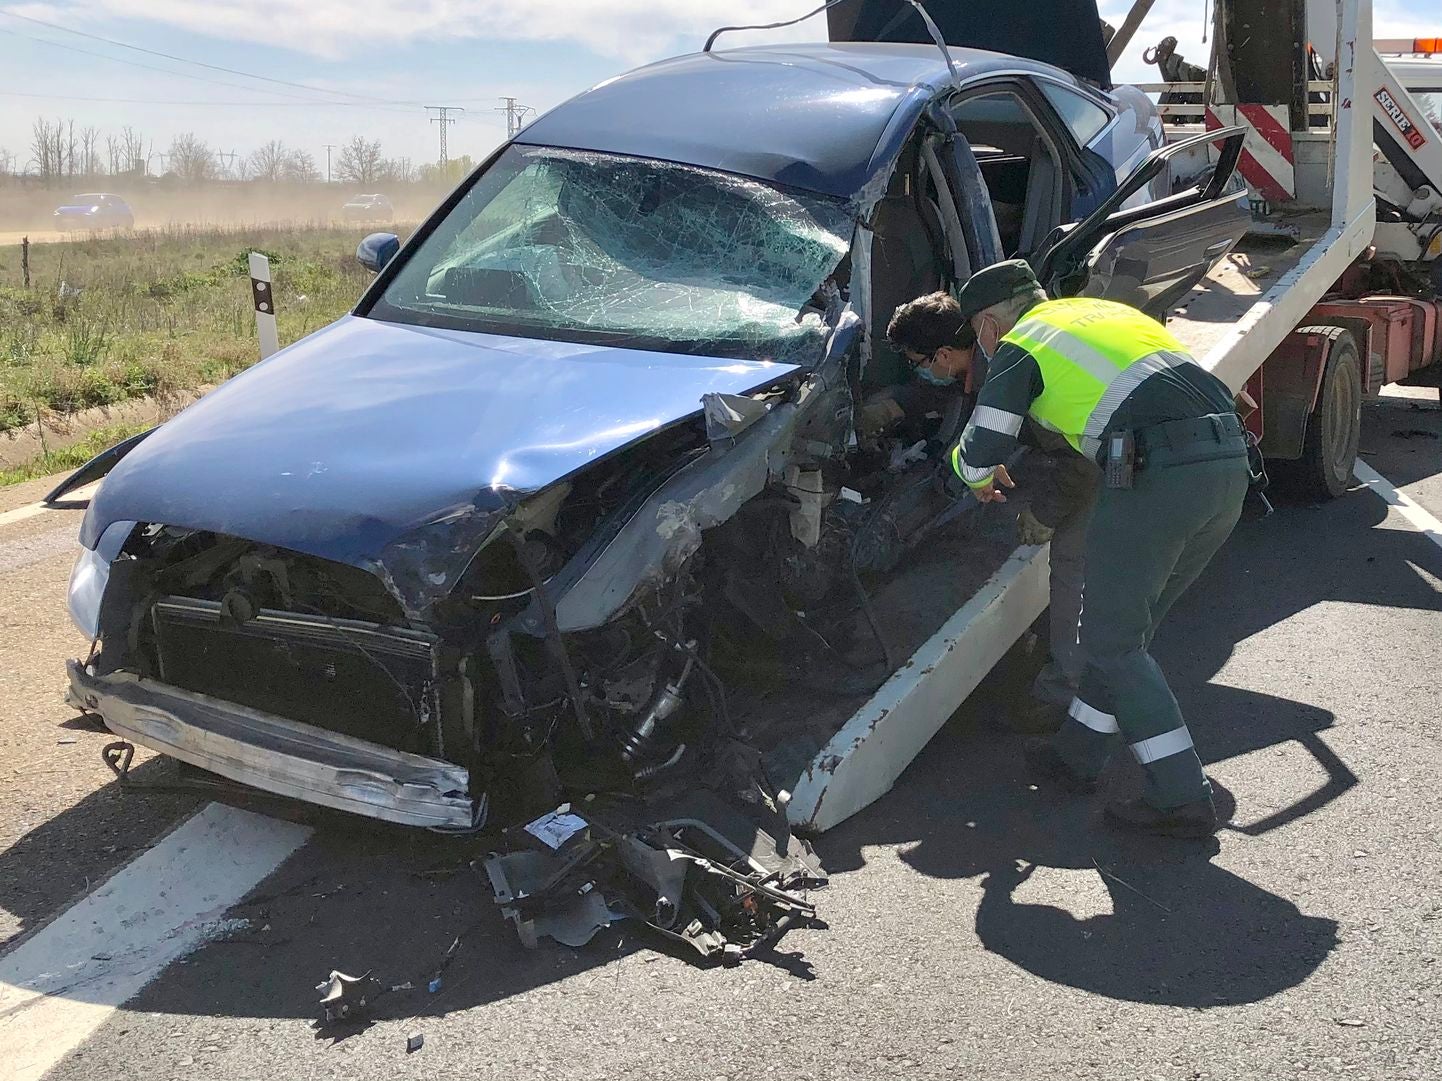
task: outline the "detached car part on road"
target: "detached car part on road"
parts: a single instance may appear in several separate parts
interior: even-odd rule
[[[1222,162],[1197,179],[1173,175],[1157,118],[1141,94],[1102,94],[1059,69],[1013,56],[924,45],[845,44],[736,49],[679,57],[604,83],[539,119],[478,169],[397,253],[394,237],[369,237],[359,253],[380,274],[353,313],[238,376],[129,448],[86,514],[69,603],[94,650],[70,667],[71,701],[124,737],[248,785],[396,822],[452,829],[527,817],[573,793],[650,790],[700,775],[764,802],[782,795],[864,698],[975,589],[1012,548],[985,541],[945,489],[943,452],[965,423],[969,400],[894,432],[858,433],[857,405],[909,374],[883,337],[894,306],[1010,255],[1031,258],[1054,291],[1114,296],[1159,314],[1193,285],[1245,230],[1244,193],[1230,182],[1241,131],[1214,132]]]

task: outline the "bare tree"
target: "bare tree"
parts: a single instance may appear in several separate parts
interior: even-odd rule
[[[61,120],[49,121],[42,117],[34,121],[32,127],[31,156],[30,165],[45,186],[49,186],[64,175],[64,130]]]
[[[99,175],[102,171],[99,149],[100,132],[95,126],[86,126],[80,134],[81,157],[78,170],[85,176],[89,177]]]
[[[381,154],[381,145],[379,141],[369,141],[360,136],[355,136],[342,146],[334,172],[338,179],[361,186],[370,186],[383,177],[385,164]]]
[[[64,127],[63,151],[64,155],[64,174],[72,179],[77,175],[79,159],[74,120],[66,120]]]
[[[286,180],[294,182],[315,182],[320,180],[321,176],[314,157],[309,153],[303,150],[296,149],[289,151],[285,162],[283,175]]]
[[[271,182],[276,182],[284,178],[288,159],[291,152],[281,140],[271,140],[255,150],[246,158],[244,165],[244,175],[247,179]]]
[[[0,147],[0,176],[9,176],[15,173],[16,160],[14,154],[10,151]]]
[[[147,156],[143,136],[130,126],[126,126],[122,130],[118,141],[120,158],[122,163],[122,172],[141,174],[145,173]]]
[[[219,174],[219,164],[215,151],[205,142],[193,133],[184,133],[173,138],[167,154],[169,172],[184,180],[197,182],[213,179]]]
[[[384,164],[383,170],[386,180],[395,183],[408,183],[416,179],[416,168],[409,157],[399,157],[387,160]]]

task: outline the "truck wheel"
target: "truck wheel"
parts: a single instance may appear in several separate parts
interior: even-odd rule
[[[1339,336],[1329,355],[1321,383],[1317,405],[1308,421],[1298,478],[1306,493],[1320,500],[1340,497],[1352,483],[1352,471],[1360,440],[1360,412],[1362,389],[1358,352],[1350,333]]]

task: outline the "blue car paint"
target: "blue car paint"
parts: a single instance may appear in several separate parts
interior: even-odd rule
[[[395,575],[398,567],[420,568],[453,584],[497,515],[526,493],[536,491],[661,428],[698,414],[703,392],[742,394],[798,370],[772,362],[718,359],[398,325],[348,316],[239,375],[160,427],[116,465],[92,502],[82,527],[81,542],[92,548],[111,521],[158,522],[241,537]],[[466,525],[424,553],[408,552],[408,541],[437,523]],[[394,582],[397,591],[418,610],[425,583]]]
[[[122,222],[133,217],[133,213],[128,205],[114,196],[109,197],[116,200],[108,205],[91,202],[75,204],[68,204],[57,207],[53,213],[54,218],[62,221],[93,225],[105,222]]]
[[[364,567],[395,583],[396,567],[432,580],[397,592],[434,597],[462,571],[490,526],[522,494],[537,490],[654,431],[697,414],[705,392],[744,393],[795,372],[794,367],[387,324],[363,316],[400,262],[392,258],[356,312],[232,380],[159,429],[114,467],[87,515],[80,539],[90,548],[113,520],[151,521],[220,532]],[[636,155],[718,169],[852,199],[889,170],[926,106],[951,82],[944,59],[930,46],[862,43],[743,48],[676,58],[605,82],[534,122],[525,131],[524,143]],[[1041,72],[1066,79],[1058,69],[1002,54],[952,48],[963,84],[994,75]]]
[[[377,273],[394,257],[400,246],[400,241],[396,234],[385,232],[378,232],[367,235],[357,246],[356,258],[365,268]]]
[[[661,159],[726,171],[834,196],[853,197],[880,171],[889,169],[928,102],[950,83],[950,76],[939,50],[927,45],[855,43],[752,47],[693,54],[653,64],[599,84],[530,124],[519,142]],[[1063,71],[1023,59],[980,50],[950,49],[963,83],[993,74],[1039,72],[1069,80]]]

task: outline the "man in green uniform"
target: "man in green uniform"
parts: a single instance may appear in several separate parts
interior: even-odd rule
[[[1080,644],[1087,665],[1067,720],[1054,738],[1027,743],[1027,764],[1040,778],[1074,791],[1091,791],[1120,735],[1147,774],[1144,796],[1107,806],[1109,821],[1126,828],[1173,836],[1207,836],[1217,827],[1209,787],[1179,707],[1148,647],[1168,608],[1200,573],[1235,526],[1249,483],[1246,443],[1229,388],[1199,366],[1162,324],[1125,305],[1085,297],[1048,301],[1026,262],[1014,260],[980,270],[958,293],[958,303],[992,362],[975,410],[950,458],[957,473],[982,502],[1006,500],[1002,489],[1014,486],[1004,466],[1027,415],[1100,465],[1104,476],[1087,534]]]
[[[1029,702],[1017,703],[1006,723],[1018,732],[1056,732],[1077,692],[1084,667],[1077,632],[1081,608],[1085,538],[1099,477],[1096,465],[1072,449],[1062,437],[1029,421],[1023,429],[1024,442],[1034,451],[1023,462],[1031,506],[1023,508],[1017,518],[1018,539],[1024,544],[1050,543],[1049,610],[1049,659],[1032,684]],[[887,337],[917,373],[915,381],[883,392],[860,409],[858,427],[861,431],[930,409],[934,413],[946,412],[943,399],[964,396],[970,405],[987,379],[987,360],[975,350],[975,335],[955,297],[940,291],[898,306],[888,326]]]

